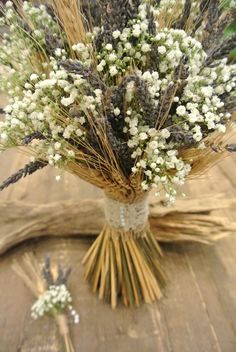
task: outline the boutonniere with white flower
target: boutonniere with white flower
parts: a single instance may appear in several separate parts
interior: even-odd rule
[[[14,262],[13,269],[23,280],[26,285],[37,298],[36,302],[32,306],[31,311],[31,315],[33,319],[41,318],[46,315],[52,316],[55,320],[58,326],[59,332],[63,339],[65,346],[65,352],[75,352],[70,335],[69,326],[69,317],[75,325],[79,323],[79,316],[72,305],[72,297],[67,285],[69,275],[71,270],[60,265],[51,263],[50,257],[45,257],[45,262],[41,265],[37,260],[33,254],[25,254],[22,259],[22,262]]]

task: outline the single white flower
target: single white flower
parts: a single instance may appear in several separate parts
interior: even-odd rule
[[[225,133],[226,131],[226,126],[222,124],[220,124],[217,126],[217,130],[221,133]]]
[[[106,50],[111,51],[113,48],[112,44],[109,44],[109,43],[105,46]]]
[[[114,39],[116,39],[120,36],[121,32],[118,30],[117,30],[112,33],[114,34],[112,34]]]
[[[98,72],[102,72],[104,68],[104,66],[100,63],[101,64],[97,65],[97,70]]]
[[[142,52],[146,53],[150,51],[151,51],[151,46],[148,44],[146,43],[142,45],[141,50]]]
[[[182,105],[180,105],[176,110],[177,115],[182,116],[184,116],[186,113],[186,107]]]
[[[119,116],[121,111],[120,110],[119,108],[115,108],[114,110],[114,114],[115,116]]]
[[[59,150],[61,147],[61,143],[60,142],[56,142],[54,145],[55,150]]]
[[[113,62],[114,61],[118,58],[117,57],[115,53],[111,53],[108,58],[109,58],[109,61]]]
[[[38,75],[34,73],[35,74],[31,74],[30,79],[32,81],[37,81],[39,77]]]
[[[161,136],[166,139],[168,139],[170,136],[171,135],[168,129],[165,129],[161,130]]]
[[[159,46],[158,48],[158,52],[162,55],[166,53],[166,49],[165,46]]]
[[[112,65],[109,70],[111,76],[115,76],[118,72],[117,67],[114,65]]]
[[[149,148],[153,150],[157,149],[158,145],[157,141],[151,141],[149,144]]]
[[[148,135],[144,132],[142,132],[139,134],[139,138],[141,141],[145,141],[148,137]]]

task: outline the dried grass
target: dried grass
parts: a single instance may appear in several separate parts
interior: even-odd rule
[[[42,277],[40,267],[38,262],[35,257],[32,253],[28,253],[24,255],[22,259],[22,263],[21,263],[14,261],[12,267],[13,269],[19,277],[23,280],[26,285],[36,297],[37,297],[43,293],[46,289],[46,285]]]
[[[164,10],[160,11],[160,12],[157,17],[157,19],[159,26],[160,29],[169,28],[170,28],[173,23],[181,16],[182,6],[180,2],[181,1],[175,1],[177,2],[173,5],[174,9],[170,14],[167,10],[167,12]]]
[[[80,10],[80,0],[51,0],[52,5],[58,17],[58,18],[62,25],[66,35],[68,39],[68,42],[70,46],[79,42],[86,43],[86,32],[85,27],[83,21],[83,17]]]
[[[201,176],[204,173],[219,162],[225,157],[229,156],[229,152],[226,150],[226,146],[231,138],[235,135],[236,131],[233,123],[229,123],[226,133],[224,134],[217,132],[214,133],[205,139],[204,141],[206,148],[201,149],[193,148],[182,150],[180,154],[184,161],[188,162],[190,161],[192,169],[190,173],[189,178],[193,178]]]

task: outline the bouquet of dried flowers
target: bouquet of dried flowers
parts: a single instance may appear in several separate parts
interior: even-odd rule
[[[235,11],[233,0],[226,12],[220,0],[118,0],[83,1],[71,0],[51,0],[48,5],[35,5],[17,0],[13,3],[8,1],[2,9],[3,15],[1,22],[8,30],[3,35],[0,53],[0,62],[5,66],[1,79],[1,86],[10,96],[9,106],[5,107],[6,118],[0,125],[1,145],[2,150],[15,147],[31,153],[30,163],[3,183],[1,189],[48,165],[72,173],[104,190],[105,201],[106,224],[84,259],[86,277],[100,298],[105,298],[114,308],[120,295],[125,305],[139,305],[143,301],[150,303],[161,297],[165,279],[160,263],[161,251],[148,225],[148,191],[155,187],[157,196],[163,191],[168,204],[174,201],[179,188],[189,178],[200,174],[228,153],[236,150],[235,145],[226,143],[231,129],[235,107],[236,64],[228,57],[236,42],[236,33],[224,38],[224,30],[232,21]]]
[[[60,334],[63,338],[66,352],[73,352],[75,351],[72,343],[69,331],[68,319],[67,316],[69,312],[72,317],[75,324],[79,324],[79,316],[72,306],[72,297],[67,287],[67,283],[71,270],[70,268],[64,268],[60,265],[52,265],[51,262],[50,257],[46,257],[42,267],[33,254],[25,254],[23,257],[22,263],[18,262],[14,262],[13,269],[23,280],[26,285],[37,298],[37,300],[31,308],[31,315],[34,320],[48,314],[54,317],[58,326]]]

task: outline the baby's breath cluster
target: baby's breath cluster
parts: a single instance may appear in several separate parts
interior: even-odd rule
[[[205,148],[205,142],[212,133],[224,134],[236,108],[235,97],[236,65],[228,55],[235,45],[235,34],[223,40],[223,30],[228,24],[228,18],[216,2],[214,6],[202,2],[162,0],[154,4],[148,0],[136,0],[117,11],[117,2],[110,1],[108,6],[98,4],[98,11],[90,25],[88,17],[84,27],[89,28],[85,36],[72,43],[68,40],[68,33],[59,22],[53,8],[44,5],[36,6],[24,1],[21,14],[9,0],[4,8],[1,23],[7,30],[3,37],[0,53],[0,61],[5,68],[1,80],[1,89],[6,91],[10,97],[9,104],[5,109],[6,116],[5,121],[0,123],[1,148],[27,145],[36,160],[42,160],[58,168],[69,168],[76,164],[101,171],[103,179],[108,177],[105,164],[112,152],[116,159],[115,165],[127,182],[138,174],[143,192],[153,187],[165,190],[167,199],[172,202],[176,194],[176,188],[184,183],[192,168],[192,160],[187,160],[182,157],[183,150]],[[83,19],[88,12],[87,5],[82,2]],[[234,0],[229,5],[234,8]]]
[[[32,307],[31,312],[32,317],[35,319],[42,317],[46,314],[50,313],[53,314],[59,314],[63,312],[65,308],[71,304],[72,300],[70,293],[65,285],[60,285],[56,286],[50,286],[48,290],[43,293],[44,294],[40,295],[38,299]]]
[[[40,295],[38,299],[34,304],[31,309],[31,315],[33,319],[37,319],[42,317],[47,314],[57,315],[64,314],[65,310],[68,310],[73,319],[74,324],[78,324],[80,320],[79,315],[71,305],[72,299],[71,295],[66,286],[63,284],[61,285],[53,285],[49,287],[47,291]]]

